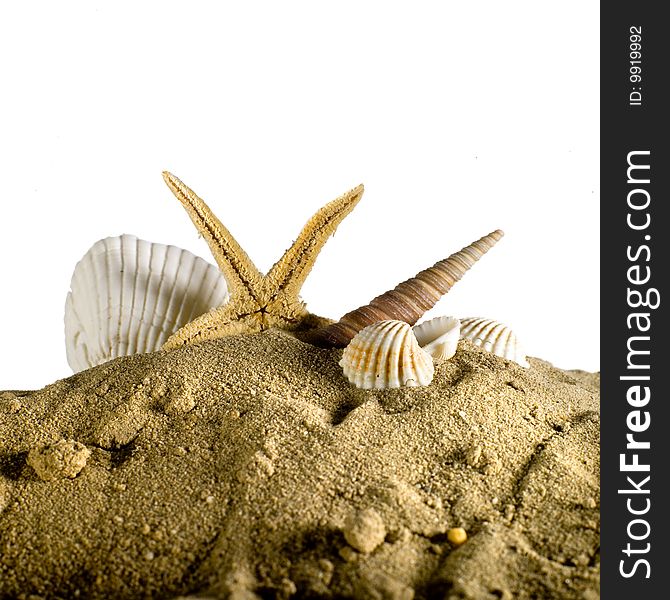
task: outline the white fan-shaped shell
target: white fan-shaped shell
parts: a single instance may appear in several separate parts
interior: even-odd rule
[[[189,252],[176,247],[141,240],[131,235],[122,235],[97,241],[75,267],[65,307],[65,332],[67,361],[76,373],[119,356],[155,351],[179,328],[214,307],[224,304],[228,299],[227,285],[219,269]]]
[[[432,381],[434,368],[431,356],[421,349],[410,326],[402,321],[384,320],[366,327],[356,335],[345,349],[340,364],[348,380],[359,388],[368,389],[378,389],[423,386],[427,385]]]
[[[455,354],[460,336],[460,322],[456,317],[441,316],[414,326],[413,331],[419,344],[422,349],[431,355],[433,359],[442,360],[446,360],[450,358]]]
[[[526,359],[526,355],[513,331],[505,325],[494,320],[482,318],[464,318],[460,320],[461,324],[460,334],[462,338],[468,339],[475,344],[496,355],[513,361],[526,368],[530,366]]]

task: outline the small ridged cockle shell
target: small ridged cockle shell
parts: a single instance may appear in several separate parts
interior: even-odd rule
[[[440,360],[446,360],[450,358],[455,354],[460,336],[460,322],[456,317],[441,316],[414,326],[413,331],[419,344],[423,350],[429,353],[433,359]]]
[[[513,331],[505,325],[491,319],[469,317],[461,319],[461,326],[460,335],[462,339],[467,339],[476,345],[498,356],[515,362],[526,369],[530,366],[526,359],[526,355]]]
[[[348,380],[359,388],[368,389],[380,389],[423,386],[427,385],[432,381],[434,368],[431,356],[420,347],[410,326],[405,322],[394,320],[384,320],[364,328],[356,334],[344,351],[340,364]]]
[[[411,325],[415,324],[422,315],[436,304],[451,288],[503,235],[502,230],[496,230],[469,245],[429,268],[419,272],[416,276],[401,283],[391,290],[375,298],[367,305],[345,314],[339,321],[315,332],[313,339],[314,343],[327,347],[344,347],[364,327],[383,320],[401,320]]]

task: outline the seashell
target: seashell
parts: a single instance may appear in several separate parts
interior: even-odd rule
[[[95,243],[75,267],[65,307],[65,332],[67,360],[75,373],[120,356],[158,350],[168,337],[191,320],[228,300],[228,287],[219,269],[187,251],[176,247],[145,241],[131,235],[105,238]]]
[[[401,320],[411,325],[415,324],[422,315],[436,304],[451,288],[503,235],[502,230],[496,230],[469,245],[411,278],[401,283],[391,290],[375,298],[367,305],[345,314],[340,320],[316,332],[313,337],[314,343],[324,346],[344,347],[360,330],[369,325],[383,320],[394,319]]]
[[[384,320],[366,327],[357,333],[345,349],[340,364],[348,380],[359,388],[368,389],[379,389],[424,386],[432,381],[434,370],[432,359],[428,353],[421,349],[411,328],[407,323],[395,320]]]
[[[471,341],[476,345],[496,355],[515,362],[525,368],[530,366],[526,359],[526,355],[513,331],[505,325],[490,319],[469,317],[461,319],[460,337]]]
[[[433,359],[442,360],[446,360],[450,358],[455,354],[460,336],[460,322],[456,317],[440,316],[424,322],[413,327],[413,331],[420,346],[424,351],[429,353]]]

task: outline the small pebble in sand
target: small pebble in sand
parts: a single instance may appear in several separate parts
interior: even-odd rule
[[[86,446],[78,442],[61,439],[56,443],[31,449],[27,458],[27,462],[34,470],[40,479],[47,481],[65,478],[75,478],[84,467],[91,452]]]
[[[9,414],[14,414],[18,412],[21,408],[21,403],[17,396],[11,392],[0,392],[0,412],[5,412]]]
[[[414,590],[402,582],[388,575],[381,571],[373,571],[362,574],[354,589],[354,597],[364,599],[375,599],[380,598],[391,600],[413,600],[414,596]]]
[[[195,400],[191,394],[183,390],[182,392],[174,395],[167,400],[164,405],[164,409],[167,415],[174,416],[188,413],[194,408],[196,404]]]
[[[458,528],[450,528],[447,532],[447,538],[450,543],[455,546],[459,546],[463,544],[467,541],[467,534],[464,528],[456,527]]]
[[[0,480],[0,513],[6,508],[9,503],[10,498],[9,489],[7,485]]]
[[[388,532],[386,539],[389,543],[395,543],[399,542],[405,544],[409,542],[412,536],[411,532],[405,527],[400,527],[399,529],[395,529]]]
[[[482,455],[483,449],[481,445],[472,445],[466,453],[466,463],[471,467],[476,467],[480,462]]]
[[[354,549],[349,546],[344,546],[339,549],[338,553],[343,560],[347,562],[353,562],[357,559],[359,555]]]
[[[350,546],[362,553],[370,553],[384,541],[386,534],[386,529],[382,518],[374,508],[368,508],[349,515],[345,522],[343,531],[345,539]]]
[[[97,426],[93,436],[93,442],[102,448],[108,450],[118,449],[128,445],[137,437],[145,425],[149,415],[149,413],[134,407],[129,408],[125,407],[126,412],[111,412],[103,416]]]

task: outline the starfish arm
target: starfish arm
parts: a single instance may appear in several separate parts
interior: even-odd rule
[[[225,336],[250,333],[260,331],[260,326],[254,320],[252,315],[247,318],[241,317],[238,308],[234,305],[226,304],[226,305],[213,309],[185,325],[170,336],[161,348],[163,350],[172,350],[184,345],[198,343],[203,341],[217,339]]]
[[[329,237],[333,234],[340,223],[354,208],[362,196],[364,190],[363,185],[360,185],[327,204],[313,215],[303,228],[299,236],[278,262],[274,264],[266,278],[274,298],[283,293],[291,302],[297,302],[299,292],[314,264],[319,253]]]
[[[163,177],[167,185],[184,207],[199,232],[207,242],[215,260],[223,274],[231,290],[231,297],[242,295],[253,298],[257,297],[263,277],[246,253],[223,224],[218,219],[204,201],[197,196],[192,190],[176,177],[165,170]]]

